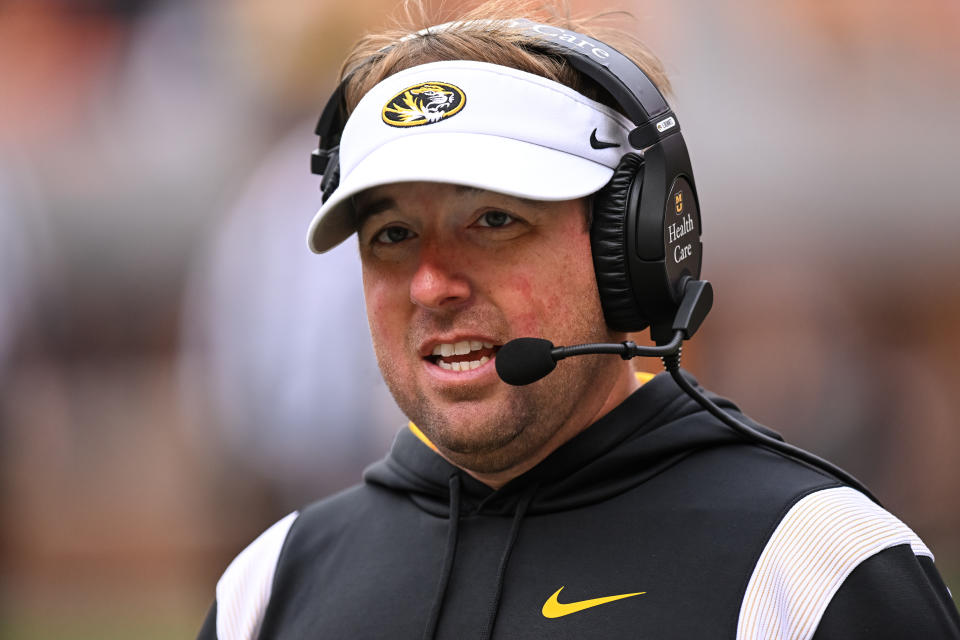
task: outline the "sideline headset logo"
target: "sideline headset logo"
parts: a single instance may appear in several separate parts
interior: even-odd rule
[[[396,95],[382,108],[382,119],[386,124],[396,127],[409,127],[431,124],[452,116],[459,112],[465,104],[466,97],[462,90],[454,85],[442,82],[423,82],[405,89]]]

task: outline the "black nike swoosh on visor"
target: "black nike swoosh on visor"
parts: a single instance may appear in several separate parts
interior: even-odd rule
[[[591,132],[590,139],[590,144],[593,149],[602,149],[616,147],[621,146],[617,143],[613,142],[601,141],[596,138],[597,129],[596,128]]]

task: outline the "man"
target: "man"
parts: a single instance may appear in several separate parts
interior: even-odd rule
[[[381,371],[411,426],[400,433],[388,457],[365,472],[364,484],[285,517],[242,552],[223,575],[201,638],[387,637],[392,638],[829,638],[960,637],[958,615],[923,543],[910,529],[853,487],[843,472],[779,444],[726,401],[708,414],[668,376],[636,376],[626,360],[595,354],[569,358],[543,379],[526,386],[507,386],[496,373],[499,350],[516,337],[542,337],[562,345],[626,341],[624,304],[647,305],[646,297],[619,299],[605,262],[619,245],[608,241],[613,210],[644,206],[649,192],[676,209],[677,225],[654,239],[678,267],[664,298],[696,281],[699,222],[692,185],[656,187],[663,158],[677,152],[676,120],[666,112],[644,124],[627,117],[637,100],[650,115],[656,91],[632,90],[614,100],[605,69],[630,75],[607,45],[561,26],[523,24],[503,2],[426,32],[368,38],[348,57],[342,93],[348,120],[337,124],[340,89],[320,122],[325,200],[310,230],[310,247],[322,253],[357,232],[370,328]],[[685,298],[669,314],[644,312],[659,342],[668,342],[671,328],[689,336],[705,311]],[[662,70],[648,51],[630,49],[646,77],[663,84]],[[733,429],[741,427],[766,443],[760,447]]]

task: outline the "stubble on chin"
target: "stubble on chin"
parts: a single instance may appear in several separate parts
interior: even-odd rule
[[[450,462],[466,470],[486,474],[496,473],[521,465],[532,458],[543,458],[545,445],[561,430],[568,429],[567,437],[571,437],[588,425],[574,425],[570,423],[591,380],[596,380],[603,365],[599,359],[581,358],[567,362],[542,381],[523,387],[506,387],[497,402],[482,402],[465,394],[458,399],[448,398],[439,403],[418,390],[411,396],[407,396],[388,379],[387,383],[393,392],[399,406]]]
[[[537,418],[537,410],[522,393],[522,389],[506,389],[505,397],[492,408],[490,403],[474,402],[464,399],[449,404],[449,398],[440,406],[419,392],[407,413],[435,445],[453,462],[459,466],[482,472],[499,470],[508,466],[505,454],[525,438],[526,431]]]

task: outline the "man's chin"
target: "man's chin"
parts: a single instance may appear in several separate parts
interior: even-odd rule
[[[451,420],[432,421],[424,432],[441,450],[457,456],[485,456],[495,454],[507,447],[519,437],[523,430],[516,430],[513,424],[502,422],[479,423],[475,421],[458,421],[455,417]]]
[[[396,400],[404,412],[437,448],[448,461],[466,470],[481,473],[495,473],[510,468],[536,453],[544,443],[563,422],[564,411],[558,411],[553,399],[557,394],[550,388],[511,388],[502,383],[493,388],[467,386],[454,390],[445,389],[439,394],[435,388],[405,389],[399,385],[391,385]],[[460,394],[455,400],[448,392]]]
[[[438,443],[438,447],[445,458],[450,462],[464,470],[477,474],[497,474],[515,466],[524,456],[516,453],[524,448],[518,445],[517,436],[495,442],[490,440],[471,442],[461,442],[447,443],[453,446],[448,447]]]
[[[529,418],[521,405],[515,402],[492,402],[487,401],[431,402],[418,402],[408,414],[427,437],[451,462],[472,469],[476,463],[484,467],[498,462],[483,463],[484,460],[495,461],[509,456],[509,452],[517,449],[529,423]]]

